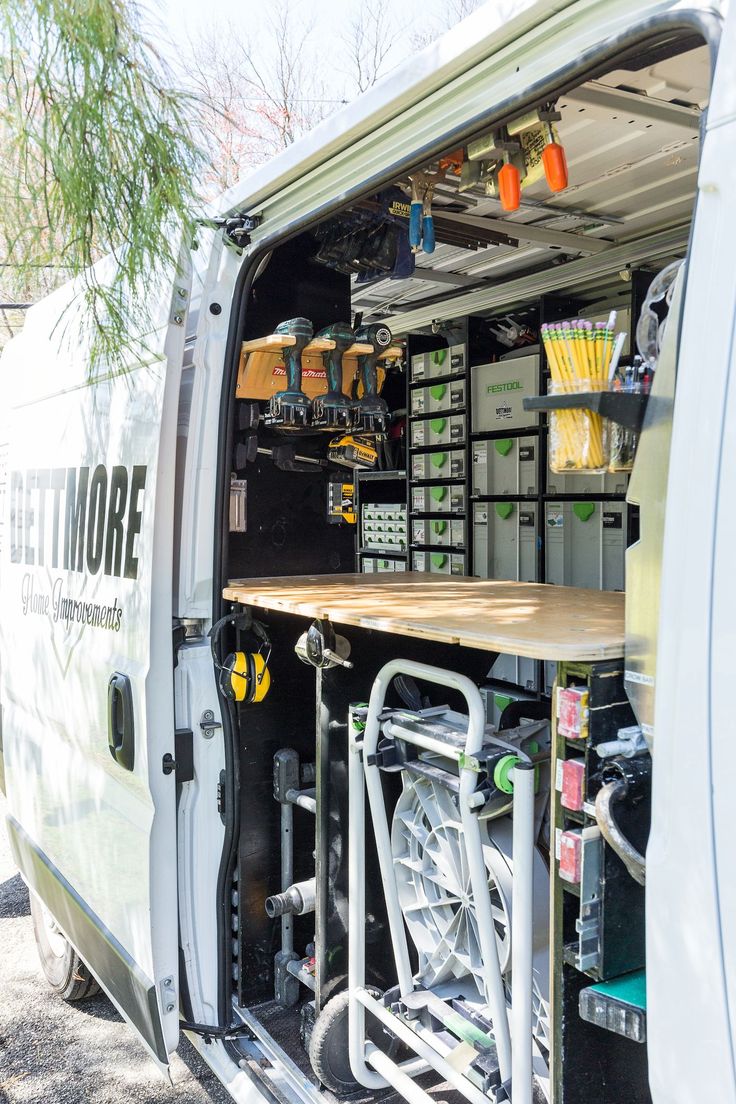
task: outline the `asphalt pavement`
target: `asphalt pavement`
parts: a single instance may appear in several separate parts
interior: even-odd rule
[[[75,1004],[63,1002],[48,988],[39,966],[31,923],[28,892],[13,864],[4,825],[5,804],[0,794],[0,1104],[123,1104],[232,1104],[232,1100],[185,1038],[171,1064],[173,1087],[164,1079],[136,1041],[133,1033],[103,994]]]

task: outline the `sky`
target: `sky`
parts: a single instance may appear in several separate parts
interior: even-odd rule
[[[143,6],[165,29],[165,36],[170,36],[171,44],[165,44],[165,49],[175,61],[178,54],[178,45],[186,46],[187,41],[195,41],[200,31],[220,24],[243,28],[244,35],[258,38],[258,26],[264,10],[249,0],[164,0],[144,0]],[[294,15],[301,21],[312,23],[311,42],[328,44],[325,54],[325,71],[332,64],[338,71],[319,75],[330,89],[340,83],[341,69],[349,64],[340,58],[341,37],[349,32],[350,23],[365,4],[365,0],[290,0]],[[388,71],[403,61],[412,51],[411,35],[441,30],[453,0],[404,0],[399,4],[388,1],[394,43],[383,70]],[[269,0],[264,0],[267,13]]]

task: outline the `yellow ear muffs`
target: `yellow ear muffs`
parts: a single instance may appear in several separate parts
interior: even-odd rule
[[[225,694],[233,700],[246,703],[259,702],[264,699],[270,687],[270,673],[268,669],[266,657],[259,651],[255,653],[236,652],[229,655],[223,665],[222,689]]]
[[[251,658],[253,662],[253,695],[249,700],[255,702],[259,702],[263,700],[267,694],[270,688],[271,679],[266,659],[261,651],[252,654]]]

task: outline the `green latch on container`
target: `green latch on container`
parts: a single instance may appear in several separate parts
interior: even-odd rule
[[[513,447],[513,439],[500,439],[495,441],[494,446],[496,451],[502,456],[507,456]]]
[[[448,454],[445,452],[439,452],[430,454],[430,463],[437,468],[442,468],[447,461]]]
[[[429,488],[430,497],[437,502],[441,502],[445,497],[447,493],[447,488],[443,486],[433,486]]]
[[[499,518],[503,519],[507,519],[514,513],[514,503],[510,502],[499,502],[495,504],[495,510]]]
[[[494,694],[494,703],[501,714],[509,704],[510,705],[513,699],[509,696],[500,694]]]
[[[429,423],[432,430],[437,434],[442,433],[448,421],[444,418],[437,418],[435,419],[431,419]]]
[[[436,350],[430,353],[431,362],[437,365],[442,365],[447,357],[447,348]]]
[[[434,400],[439,402],[445,395],[447,388],[445,384],[437,384],[430,387],[430,395]]]
[[[573,504],[573,512],[582,522],[586,522],[595,512],[596,506],[590,502],[579,502]]]
[[[432,565],[439,568],[444,566],[447,561],[447,555],[440,553],[432,553],[430,557]]]
[[[447,527],[447,522],[442,520],[435,520],[431,522],[433,531],[439,535],[443,533]]]

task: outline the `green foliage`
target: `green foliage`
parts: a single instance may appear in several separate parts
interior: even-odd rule
[[[0,185],[3,202],[0,217],[6,263],[14,265],[21,285],[38,266],[51,265],[80,278],[80,292],[93,323],[95,356],[115,364],[125,346],[131,315],[145,315],[146,291],[154,270],[163,261],[175,264],[181,242],[190,240],[196,208],[196,185],[203,159],[187,118],[191,104],[174,87],[162,59],[146,37],[138,7],[126,0],[0,0],[0,61],[5,95],[0,106]],[[112,286],[103,287],[91,265],[112,251],[118,266]]]

